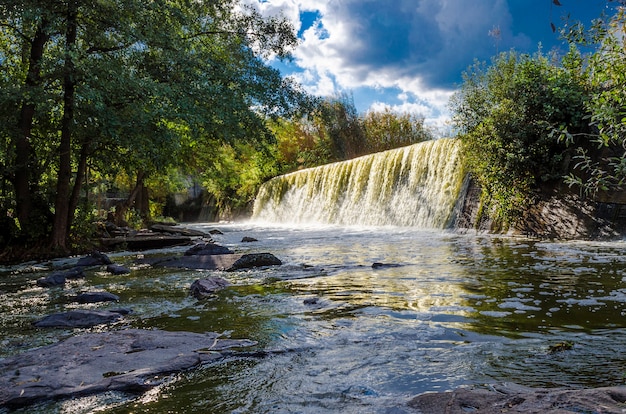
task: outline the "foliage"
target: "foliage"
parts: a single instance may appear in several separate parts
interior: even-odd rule
[[[364,116],[362,121],[365,133],[365,148],[368,153],[377,152],[409,145],[432,139],[434,135],[424,126],[424,118],[416,115],[408,113],[398,114],[393,112],[386,107],[382,112],[370,111]]]
[[[325,99],[315,113],[300,118],[282,119],[270,124],[270,128],[277,138],[277,162],[282,173],[348,159],[363,155],[401,147],[432,139],[433,135],[424,124],[424,118],[415,114],[394,112],[387,108],[382,111],[372,111],[359,115],[351,98],[347,94]]]
[[[294,83],[266,64],[264,58],[271,56],[286,57],[297,41],[293,28],[282,18],[263,19],[257,12],[241,5],[238,0],[219,0],[210,2],[118,0],[92,2],[83,0],[0,0],[0,216],[12,218],[14,231],[5,242],[48,239],[53,247],[65,248],[73,226],[80,198],[85,196],[86,173],[111,180],[122,172],[131,177],[138,187],[174,169],[183,171],[202,170],[197,155],[209,149],[250,141],[260,143],[272,138],[265,122],[268,117],[290,116],[309,107],[312,101]]]
[[[469,168],[482,186],[485,202],[495,212],[495,216],[504,224],[512,222],[528,206],[538,185],[542,182],[559,178],[567,171],[568,151],[564,142],[559,142],[552,132],[555,128],[566,128],[574,134],[582,133],[587,130],[585,103],[587,96],[587,82],[582,74],[581,59],[577,50],[573,49],[562,59],[562,65],[555,65],[551,59],[539,52],[532,56],[513,52],[503,53],[494,58],[490,66],[478,62],[464,74],[464,83],[451,101],[454,125],[459,129]]]
[[[593,127],[592,133],[579,137],[586,140],[586,145],[582,145],[577,148],[576,165],[577,169],[568,175],[566,182],[572,186],[579,186],[583,193],[595,195],[602,191],[622,190],[626,181],[626,40],[623,33],[626,28],[626,11],[622,6],[613,17],[597,19],[590,28],[586,28],[581,24],[577,24],[564,31],[564,35],[569,41],[595,47],[595,51],[587,60],[587,74],[590,80],[592,91],[586,106],[590,114],[589,121]],[[578,135],[563,127],[559,132],[562,139],[570,141]]]

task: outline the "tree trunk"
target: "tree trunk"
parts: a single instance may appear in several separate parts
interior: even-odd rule
[[[63,116],[61,122],[61,134],[58,152],[59,158],[54,221],[51,240],[51,247],[66,250],[66,241],[69,228],[68,223],[70,183],[71,177],[71,145],[72,123],[74,118],[75,80],[75,70],[72,53],[76,43],[77,31],[77,9],[74,1],[70,1],[68,5],[65,53],[63,111]]]
[[[86,139],[81,148],[80,158],[78,164],[75,182],[70,196],[68,210],[68,215],[66,233],[66,237],[69,238],[71,227],[73,223],[83,183],[86,179],[87,167],[87,159],[89,155],[89,149],[91,141],[92,140]]]
[[[143,183],[145,178],[145,172],[141,171],[143,172],[138,172],[135,186],[131,192],[126,200],[120,203],[115,206],[115,224],[119,226],[125,225],[125,216],[127,211],[133,204],[138,195],[143,187]]]
[[[45,45],[50,36],[46,33],[47,21],[43,20],[37,29],[31,42],[27,74],[24,86],[24,92],[25,96],[21,107],[19,118],[19,132],[14,141],[15,153],[15,171],[12,178],[16,201],[16,214],[22,228],[27,232],[29,227],[29,221],[32,208],[31,190],[34,185],[31,174],[34,165],[31,141],[31,135],[36,105],[32,97],[28,97],[34,89],[41,85],[41,63]]]

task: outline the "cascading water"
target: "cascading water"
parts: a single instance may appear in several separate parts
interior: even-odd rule
[[[255,201],[253,219],[257,221],[280,223],[316,223],[350,225],[386,225],[428,228],[444,228],[449,224],[456,203],[463,186],[464,174],[460,157],[458,141],[453,139],[439,139],[314,168],[299,171],[274,178],[261,187]]]

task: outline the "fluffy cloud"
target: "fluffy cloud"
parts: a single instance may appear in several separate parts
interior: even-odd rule
[[[446,106],[451,93],[460,82],[462,72],[476,59],[485,60],[499,51],[514,49],[532,52],[536,50],[540,40],[533,37],[528,31],[540,25],[549,30],[550,1],[545,0],[545,12],[537,15],[537,10],[528,7],[527,0],[397,0],[391,2],[386,0],[247,0],[266,15],[281,14],[292,21],[301,38],[301,43],[294,52],[294,65],[281,67],[284,73],[292,75],[313,93],[324,96],[344,91],[354,91],[359,98],[357,108],[379,108],[383,105],[399,110],[419,110],[432,124],[440,124],[447,116]],[[386,93],[386,101],[377,100],[375,96],[382,89],[393,90],[395,94]],[[370,91],[372,96],[368,101],[366,91]],[[499,36],[493,36],[495,27]],[[552,42],[557,38],[552,33]]]

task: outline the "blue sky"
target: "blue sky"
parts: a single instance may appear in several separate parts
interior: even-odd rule
[[[499,52],[514,49],[521,52],[535,53],[541,43],[543,51],[567,48],[557,34],[552,32],[551,22],[562,28],[569,13],[571,21],[580,20],[587,23],[609,9],[607,0],[559,0],[561,7],[553,5],[551,0],[245,0],[268,16],[281,14],[292,21],[302,42],[293,52],[293,62],[272,62],[284,75],[296,78],[309,92],[321,96],[330,96],[345,92],[352,95],[358,111],[381,110],[385,107],[402,112],[416,113],[425,117],[428,124],[445,130],[448,117],[447,104],[450,96],[460,84],[463,71],[476,59],[487,60]],[[499,38],[489,35],[494,29],[500,32]]]

